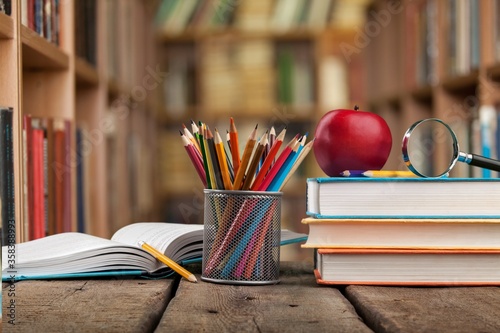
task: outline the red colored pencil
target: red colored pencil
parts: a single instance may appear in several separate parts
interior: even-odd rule
[[[298,134],[289,142],[289,143],[286,147],[281,153],[277,160],[274,164],[271,169],[258,188],[258,191],[266,191],[268,187],[271,183],[274,178],[281,168],[297,142]]]

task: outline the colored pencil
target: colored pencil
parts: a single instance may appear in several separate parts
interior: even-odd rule
[[[247,141],[240,164],[237,171],[233,185],[233,189],[240,190],[242,186],[242,182],[245,175],[246,170],[249,163],[252,152],[256,142],[256,133],[258,125],[256,125],[254,129],[251,133]],[[235,144],[231,138],[232,146]]]
[[[205,150],[205,146],[203,132],[203,128],[201,128],[198,134],[199,141],[201,153],[202,153],[203,165],[205,171],[207,187],[208,189],[212,189],[211,180],[209,169],[209,166],[207,158],[207,151]]]
[[[229,132],[230,131],[226,130],[226,141],[228,149],[225,149],[225,153],[229,171],[231,182],[232,184],[234,180],[234,172],[233,168],[232,161],[229,155],[230,153],[231,155],[230,137]]]
[[[207,186],[206,177],[205,171],[202,163],[198,158],[196,154],[196,149],[190,140],[180,131],[181,137],[182,138],[184,147],[188,154],[197,172],[205,187]]]
[[[213,135],[208,126],[207,127],[207,132],[206,141],[208,148],[213,169],[215,181],[217,185],[217,189],[224,189],[225,187],[223,182],[221,170],[216,151],[215,146]]]
[[[274,161],[274,159],[280,148],[282,144],[286,132],[285,128],[277,137],[261,167],[251,187],[251,190],[257,190],[267,173],[268,173],[269,169]]]
[[[143,241],[139,241],[139,246],[149,253],[153,255],[156,259],[163,263],[180,275],[188,280],[188,281],[196,283],[198,281],[194,275],[171,259],[148,244]]]
[[[290,154],[297,143],[297,139],[298,135],[296,135],[289,143],[281,153],[277,160],[273,165],[261,184],[258,188],[259,191],[266,191],[269,186],[276,175],[285,162],[287,158]]]
[[[313,138],[309,143],[305,145],[296,161],[295,162],[282,183],[278,191],[281,191],[282,189],[286,184],[301,164],[312,148],[315,139]]]
[[[388,170],[344,170],[340,175],[344,177],[375,177],[373,178],[380,177],[416,177],[416,175],[410,171]]]
[[[258,164],[260,163],[261,157],[263,153],[267,143],[267,136],[268,132],[266,130],[266,132],[261,139],[253,155],[252,160],[249,167],[248,167],[242,188],[242,190],[249,190],[255,175],[255,173],[257,169]]]
[[[226,156],[224,150],[223,142],[217,129],[215,129],[215,135],[214,142],[216,153],[220,167],[223,183],[225,191],[226,190],[232,190],[232,184],[230,180],[230,176],[227,163]]]
[[[206,155],[207,167],[209,171],[209,175],[211,182],[211,189],[218,189],[214,170],[208,143],[206,139],[207,137],[207,129],[205,123],[202,128],[202,129],[204,140],[203,139],[205,153]]]
[[[233,171],[234,175],[237,175],[239,169],[240,163],[239,147],[238,134],[234,121],[234,120],[231,116],[230,121],[230,126],[229,135],[231,144],[230,147],[232,158]]]
[[[303,147],[306,139],[305,134],[301,139],[297,141],[297,142],[292,149],[291,153],[290,153],[285,162],[278,171],[276,175],[268,187],[267,191],[277,191],[281,186],[286,176],[292,167],[299,154]]]
[[[191,141],[196,148],[200,154],[201,155],[200,149],[198,145],[197,141],[194,136],[193,136],[189,130],[185,125],[186,124],[182,124],[184,133],[189,140]]]

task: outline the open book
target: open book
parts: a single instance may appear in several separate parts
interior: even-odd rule
[[[58,234],[16,245],[14,249],[9,250],[7,246],[2,247],[2,280],[46,279],[80,277],[117,276],[136,275],[161,276],[169,276],[172,271],[139,246],[139,242],[143,241],[157,249],[173,260],[181,264],[201,261],[203,245],[203,225],[191,225],[185,224],[144,222],[130,224],[117,231],[110,240],[86,234],[73,232]],[[305,241],[308,236],[287,230],[281,230],[281,245]]]

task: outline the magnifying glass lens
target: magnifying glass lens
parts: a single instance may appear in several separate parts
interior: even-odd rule
[[[413,128],[409,137],[407,145],[408,157],[411,167],[421,175],[428,177],[439,177],[448,173],[456,162],[456,157],[458,153],[458,147],[456,139],[452,130],[439,120],[430,120],[421,122]]]

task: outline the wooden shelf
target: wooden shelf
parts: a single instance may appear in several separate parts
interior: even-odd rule
[[[127,87],[125,84],[121,83],[115,79],[109,79],[108,82],[108,93],[110,97],[117,97],[121,95],[122,94],[126,94],[130,93],[130,89],[127,89]]]
[[[418,87],[410,91],[410,95],[415,99],[419,101],[428,102],[432,100],[433,89],[431,85],[427,85],[419,87]]]
[[[381,107],[387,105],[396,105],[400,103],[402,98],[402,93],[397,92],[397,93],[392,94],[388,94],[372,100],[368,103],[376,107]],[[362,111],[365,108],[361,107]]]
[[[93,86],[98,85],[99,81],[99,75],[95,67],[84,59],[79,57],[75,57],[75,71],[76,83],[81,86]]]
[[[12,18],[11,17],[6,15],[7,14],[0,13],[0,38],[5,39],[10,39],[14,37],[14,22]]]
[[[477,70],[465,75],[454,77],[449,78],[445,78],[442,83],[443,87],[450,92],[457,92],[470,89],[475,87],[478,83],[479,78],[479,74]]]
[[[57,46],[43,38],[34,31],[23,25],[21,25],[21,38],[22,44],[23,66],[24,68],[41,69],[50,69],[55,70],[60,69],[64,70],[69,68],[69,56]]]
[[[266,30],[267,31],[254,31],[235,28],[225,28],[221,29],[210,29],[206,30],[188,29],[179,33],[174,33],[158,32],[156,37],[159,42],[167,43],[184,42],[193,42],[211,38],[221,38],[225,37],[229,38],[248,39],[266,39],[282,41],[292,41],[309,40],[317,38],[319,34],[318,31],[307,29],[296,29],[284,31],[283,32]]]
[[[487,69],[487,76],[496,81],[500,81],[500,63],[499,63],[492,66]]]

